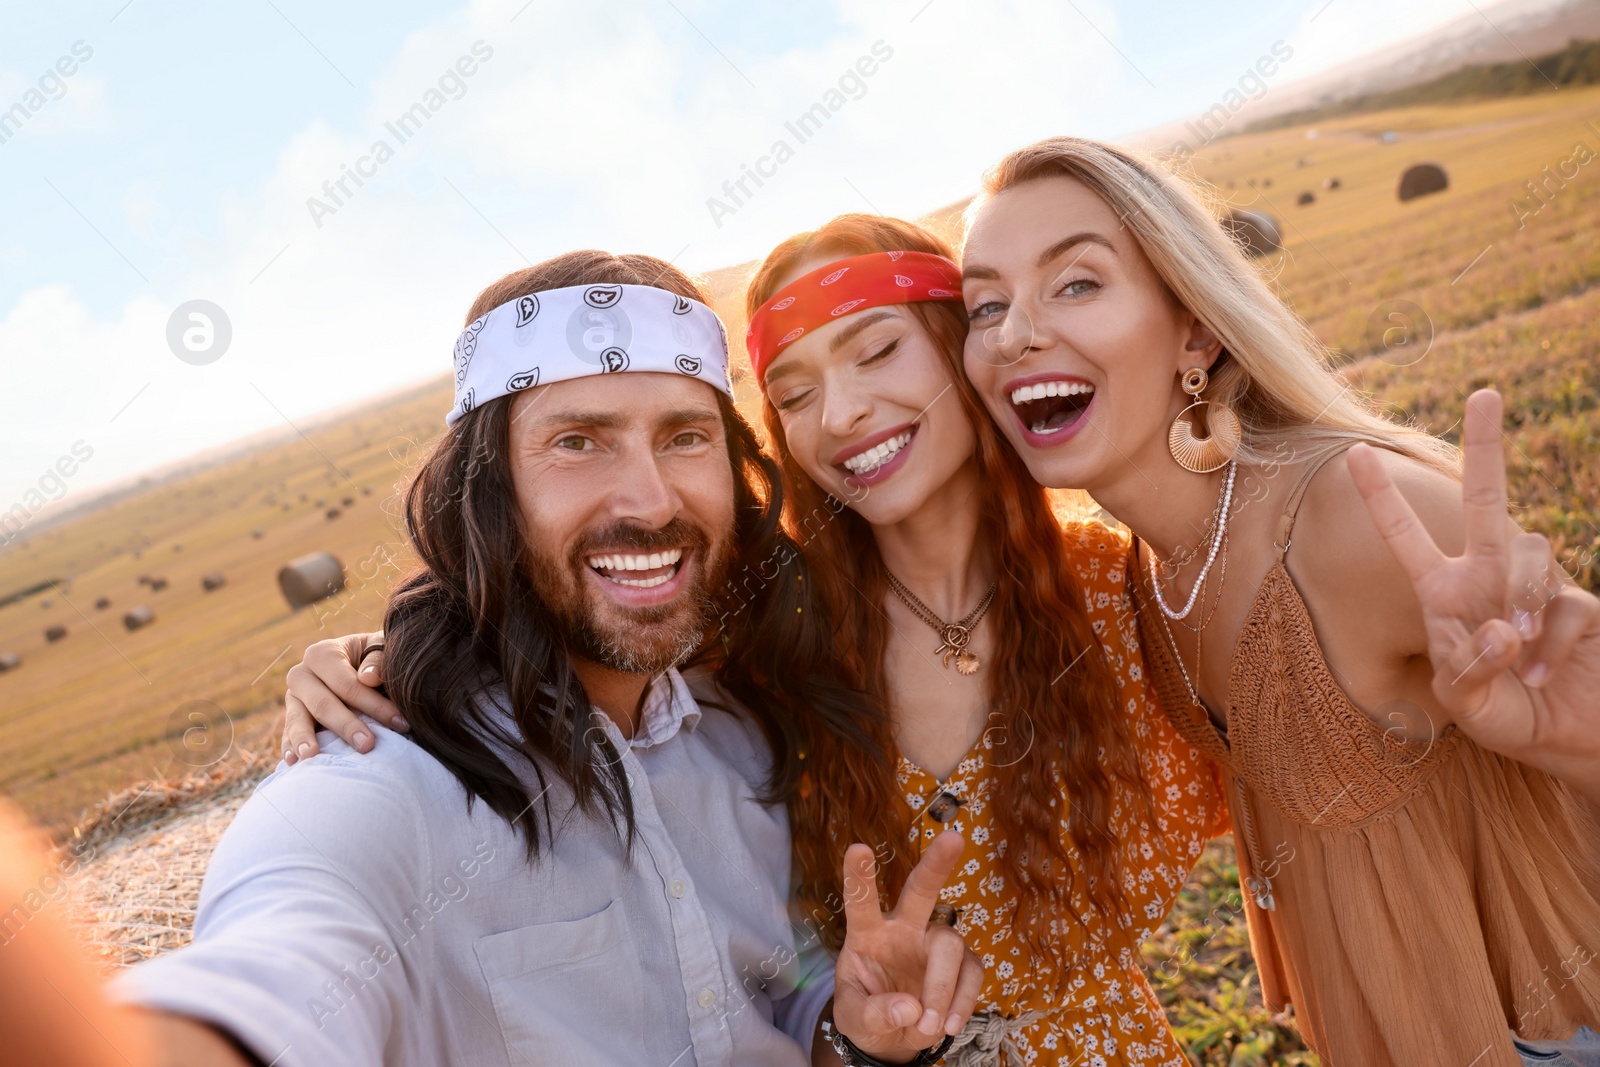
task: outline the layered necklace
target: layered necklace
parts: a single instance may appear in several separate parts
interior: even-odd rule
[[[942,656],[943,665],[948,668],[954,657],[956,670],[963,675],[973,675],[981,665],[979,657],[966,649],[973,631],[991,605],[998,588],[998,578],[990,587],[975,609],[958,621],[948,624],[929,608],[892,574],[886,571],[890,589],[915,615],[939,634],[941,643],[934,653]]]
[[[1183,662],[1168,620],[1177,621],[1196,634],[1196,653],[1195,676],[1199,674],[1203,632],[1217,610],[1226,576],[1228,528],[1238,461],[1230,461],[1223,486],[1204,536],[1194,547],[1165,561],[1158,560],[1154,552],[1148,552],[1147,559],[1150,582],[1168,640],[1194,703],[1203,706],[1194,680]],[[1206,561],[1197,575],[1189,597],[1181,609],[1173,609],[1162,590],[1163,572],[1175,577],[1181,568],[1199,556],[1202,551],[1206,551]],[[1213,564],[1218,564],[1218,589],[1209,611],[1197,623],[1184,622],[1193,611],[1207,585]]]

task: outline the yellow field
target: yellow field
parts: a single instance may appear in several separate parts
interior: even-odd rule
[[[197,760],[174,739],[192,725],[187,712],[212,707],[214,749],[274,746],[283,674],[318,637],[379,625],[385,592],[403,564],[393,492],[438,430],[449,401],[443,380],[436,388],[388,402],[199,474],[162,484],[0,551],[0,596],[57,577],[63,586],[0,608],[0,651],[21,654],[22,668],[0,675],[0,788],[52,829],[63,829],[108,792],[140,779],[183,773]],[[1600,485],[1594,412],[1600,376],[1600,239],[1600,159],[1580,167],[1535,215],[1523,183],[1569,159],[1578,140],[1600,151],[1600,89],[1570,89],[1538,96],[1356,116],[1321,125],[1225,139],[1204,149],[1194,170],[1236,204],[1265,208],[1284,222],[1286,251],[1259,262],[1347,367],[1350,380],[1439,432],[1450,432],[1470,389],[1492,383],[1506,392],[1516,422],[1513,485],[1530,525],[1551,533],[1566,558],[1593,584]],[[343,559],[353,588],[336,601],[291,613],[276,588],[275,570],[290,559],[321,549]],[[1418,363],[1419,346],[1370,355],[1369,320],[1384,302],[1404,299],[1422,308],[1437,335]],[[1443,163],[1452,177],[1450,190],[1402,205],[1393,196],[1401,169],[1423,159]],[[733,337],[743,336],[738,290],[744,270],[732,268],[714,277]],[[120,616],[138,603],[155,610],[156,624],[129,634]],[[199,578],[211,570],[225,573],[228,585],[204,594]],[[135,583],[140,574],[167,577],[170,586],[154,594]],[[42,632],[53,623],[68,627],[67,639],[47,645]],[[323,514],[348,496],[355,502],[335,521]],[[1520,231],[1512,202],[1528,204]],[[1314,192],[1315,204],[1295,206],[1301,191]],[[1376,134],[1393,129],[1398,142],[1382,144]],[[442,367],[450,338],[436,338]],[[113,601],[105,612],[91,607],[100,595]]]

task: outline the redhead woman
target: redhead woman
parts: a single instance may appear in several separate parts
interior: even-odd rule
[[[1482,391],[1467,401],[1464,474],[1443,442],[1385,420],[1326,369],[1314,338],[1262,281],[1186,185],[1127,153],[1094,142],[1059,137],[1012,153],[992,171],[968,219],[963,289],[970,322],[964,369],[1002,432],[1040,484],[1084,489],[1136,534],[1136,597],[1145,652],[1174,727],[1224,769],[1254,947],[1268,1003],[1294,1006],[1302,1029],[1327,1063],[1363,1067],[1428,1063],[1518,1067],[1511,1031],[1527,1046],[1527,1062],[1561,1062],[1528,1043],[1565,1039],[1600,1022],[1600,603],[1565,579],[1543,538],[1521,532],[1507,517],[1498,396]]]
[[[784,466],[789,526],[804,556],[756,579],[792,583],[783,614],[761,622],[757,647],[727,649],[759,677],[762,657],[808,660],[852,700],[766,695],[787,705],[808,767],[789,798],[801,913],[835,944],[840,857],[852,841],[872,842],[892,892],[943,826],[961,830],[967,848],[940,909],[986,963],[980,1011],[943,1062],[1180,1065],[1185,1059],[1138,964],[1137,945],[1161,922],[1207,840],[1227,827],[1216,770],[1157,708],[1145,674],[1128,593],[1129,543],[1097,523],[1060,523],[1043,491],[998,433],[960,370],[966,322],[950,248],[915,225],[872,216],[847,216],[781,244],[767,259],[749,287],[750,349],[774,450]],[[354,678],[363,640],[323,644],[291,678],[289,747],[315,752],[307,709],[351,738],[364,727],[332,695],[390,722],[390,710]],[[372,657],[361,680],[374,684],[382,673]]]

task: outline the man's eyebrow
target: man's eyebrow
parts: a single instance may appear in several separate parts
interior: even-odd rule
[[[1037,267],[1044,267],[1064,253],[1079,244],[1087,242],[1101,245],[1114,252],[1116,248],[1111,241],[1099,233],[1088,231],[1082,231],[1068,236],[1056,242],[1039,255],[1036,263]],[[998,270],[979,264],[973,264],[963,269],[963,278],[998,280],[1000,276]]]
[[[580,409],[569,409],[549,412],[540,417],[539,424],[544,427],[552,427],[558,425],[588,427],[607,429],[621,427],[626,421],[622,414],[614,411],[592,411]]]
[[[696,407],[675,409],[662,414],[658,420],[658,424],[664,426],[710,423],[721,423],[721,412],[712,408]]]
[[[829,342],[829,352],[835,352],[864,330],[873,325],[886,319],[895,317],[895,313],[885,308],[871,313],[865,313],[834,336]]]

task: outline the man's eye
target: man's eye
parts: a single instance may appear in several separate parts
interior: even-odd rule
[[[692,447],[700,443],[705,440],[704,434],[694,431],[685,431],[676,435],[672,440],[672,444],[676,447]]]
[[[586,437],[574,434],[565,436],[557,440],[556,445],[560,449],[576,451],[586,450],[590,443]]]

